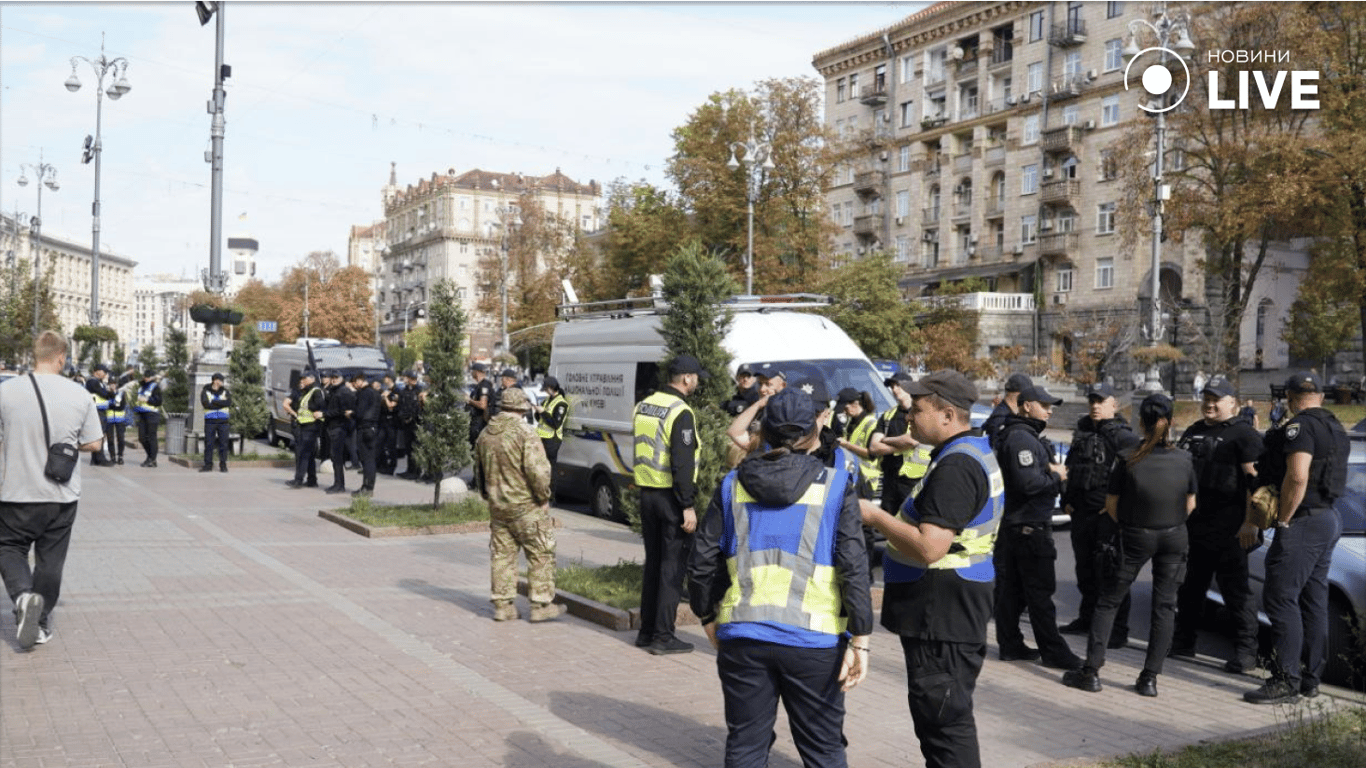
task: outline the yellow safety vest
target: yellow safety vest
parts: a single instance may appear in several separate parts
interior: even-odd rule
[[[316,387],[314,387],[300,397],[300,407],[295,409],[298,421],[302,425],[323,421],[319,418],[316,418],[313,414],[313,409],[309,404],[312,396],[321,391]]]
[[[565,418],[561,420],[560,425],[553,430],[542,419],[538,419],[536,431],[538,436],[543,439],[551,439],[562,440],[565,421],[567,421],[567,409]],[[543,414],[552,413],[560,403],[567,403],[563,395],[558,393],[548,400],[543,409]]]
[[[158,408],[149,404],[149,398],[157,386],[156,382],[150,382],[142,385],[138,390],[135,406],[135,411],[140,412],[156,412]]]
[[[634,461],[633,472],[635,484],[643,488],[671,488],[673,484],[671,461],[671,449],[669,439],[675,422],[681,413],[694,413],[689,405],[679,396],[669,392],[657,391],[638,403],[633,420],[634,446]],[[696,482],[698,462],[694,462],[693,480]]]
[[[774,623],[835,636],[846,631],[847,617],[841,615],[840,583],[834,565],[834,537],[845,491],[851,477],[838,457],[833,468],[827,468],[796,502],[783,511],[760,508],[732,471],[723,481],[723,508],[733,520],[733,551],[726,552],[730,584],[718,608],[717,620],[720,626],[734,622]],[[781,515],[802,512],[800,536],[750,539],[750,517],[757,509],[763,514]]]
[[[865,415],[850,433],[847,439],[851,443],[860,447],[867,449],[878,420],[872,413]],[[880,459],[871,456],[867,458],[858,457],[861,475],[868,480],[875,493],[880,492],[881,488],[881,474]]]
[[[92,398],[97,409],[100,410],[107,410],[109,402],[108,399],[95,392],[91,392]]]
[[[229,419],[229,408],[225,406],[206,409],[204,415],[205,419],[211,421],[223,420],[225,421]],[[216,393],[211,389],[206,391],[211,402],[215,403],[227,397],[227,390],[225,389]]]
[[[110,401],[106,419],[110,423],[126,423],[126,407],[124,398],[118,395]]]
[[[924,476],[930,464],[932,449],[924,444],[919,444],[904,456],[903,463],[898,475],[916,481]]]

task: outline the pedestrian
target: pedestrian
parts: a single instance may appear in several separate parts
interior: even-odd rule
[[[1226,672],[1250,672],[1257,667],[1258,622],[1249,579],[1248,551],[1237,539],[1245,515],[1248,493],[1253,489],[1248,477],[1256,476],[1256,462],[1263,450],[1263,440],[1250,421],[1238,414],[1239,404],[1235,388],[1225,377],[1210,378],[1201,393],[1203,419],[1187,428],[1177,446],[1191,453],[1199,482],[1196,509],[1187,521],[1190,554],[1185,579],[1178,593],[1178,611],[1171,655],[1193,658],[1211,579],[1216,580],[1233,625],[1235,640],[1232,656],[1224,663]]]
[[[982,432],[994,446],[997,435],[1008,417],[1017,413],[1019,409],[1019,394],[1024,390],[1033,386],[1032,378],[1021,372],[1010,374],[1005,383],[1003,393],[982,426]]]
[[[157,464],[156,460],[158,453],[158,433],[162,395],[156,370],[149,368],[144,370],[141,381],[137,388],[134,412],[138,427],[138,441],[146,455],[142,467],[155,468]]]
[[[114,390],[114,394],[109,403],[109,407],[106,413],[106,445],[105,449],[114,464],[120,465],[124,463],[124,454],[126,446],[126,430],[129,422],[128,405],[130,394],[129,388],[121,387]]]
[[[564,429],[567,418],[568,404],[558,379],[548,375],[542,380],[542,389],[549,395],[544,405],[537,410],[536,419],[536,430],[545,450],[548,459],[553,467],[563,440]]]
[[[394,411],[397,404],[397,396],[393,373],[385,373],[378,388],[380,409],[379,432],[380,451],[377,460],[377,472],[381,474],[392,475],[397,464],[396,449],[396,440],[397,432]]]
[[[1089,634],[1097,601],[1103,586],[1101,557],[1118,532],[1118,525],[1105,511],[1106,496],[1111,473],[1121,452],[1136,448],[1141,441],[1118,411],[1114,390],[1107,383],[1092,385],[1088,391],[1088,414],[1077,421],[1065,463],[1068,469],[1068,478],[1062,500],[1064,510],[1071,519],[1070,538],[1074,555],[1076,582],[1082,598],[1076,619],[1059,628],[1063,634]],[[1128,640],[1130,600],[1126,593],[1118,608],[1108,646],[1113,649],[1125,647]]]
[[[324,416],[325,395],[322,389],[316,385],[316,374],[309,369],[300,373],[298,388],[285,403],[285,409],[297,423],[295,454],[295,470],[293,479],[285,483],[290,488],[318,487],[315,460],[320,432]]]
[[[499,385],[496,391],[492,402],[494,406],[491,411],[490,417],[498,412],[498,405],[501,401],[501,393],[509,389],[519,387],[519,377],[517,371],[512,368],[504,368],[499,375]]]
[[[355,405],[352,418],[362,474],[362,486],[351,494],[356,497],[373,495],[381,442],[380,426],[382,407],[378,378],[371,382],[365,373],[357,371],[352,375],[352,385],[355,395]]]
[[[417,480],[422,477],[422,471],[417,465],[415,453],[417,435],[421,414],[422,396],[416,371],[411,369],[403,373],[404,385],[399,392],[395,414],[398,432],[398,452],[400,456],[406,457],[405,470],[396,476],[404,479]]]
[[[1055,561],[1057,556],[1051,521],[1056,498],[1064,488],[1069,472],[1064,465],[1052,462],[1052,452],[1041,435],[1056,405],[1062,402],[1037,384],[1019,392],[1019,414],[1008,417],[996,438],[994,448],[1005,483],[1005,511],[995,551],[995,618],[1000,660],[1041,660],[1046,668],[1073,669],[1081,666],[1081,660],[1071,651],[1058,629],[1053,595],[1056,589]],[[1019,626],[1021,615],[1027,608],[1037,648],[1027,647]]]
[[[858,458],[860,466],[860,481],[857,488],[861,499],[878,499],[881,491],[881,472],[879,458],[871,453],[869,448],[872,436],[878,420],[871,396],[868,392],[846,387],[837,394],[835,408],[837,412],[843,411],[846,417],[843,434],[838,443],[840,447]]]
[[[838,461],[832,470],[810,454],[819,439],[815,408],[809,395],[796,390],[776,394],[766,405],[761,430],[769,451],[750,458],[728,474],[714,494],[697,537],[688,567],[690,603],[716,651],[728,732],[723,765],[729,768],[766,767],[780,699],[785,706],[794,742],[805,766],[847,766],[843,734],[844,694],[866,677],[873,619],[867,563],[853,478]]]
[[[637,404],[633,417],[635,485],[640,489],[640,516],[645,549],[641,603],[641,625],[634,643],[654,655],[692,652],[693,645],[675,637],[675,619],[693,534],[697,524],[695,500],[699,443],[694,412],[685,399],[697,389],[701,378],[708,375],[694,355],[683,353],[669,363],[669,382]]]
[[[211,382],[201,389],[200,403],[204,411],[204,426],[205,438],[204,463],[200,472],[212,472],[214,452],[218,452],[220,472],[227,472],[227,459],[229,443],[229,423],[231,403],[230,393],[224,385],[224,375],[219,372],[212,373]]]
[[[910,411],[910,433],[918,442],[932,446],[930,466],[895,516],[867,501],[860,504],[864,521],[886,535],[887,547],[883,560],[884,590],[881,625],[900,637],[907,674],[909,711],[927,768],[979,768],[982,763],[973,707],[974,689],[986,656],[987,623],[992,616],[994,567],[992,552],[1004,511],[1003,476],[986,438],[970,428],[970,413],[979,393],[969,379],[958,371],[940,370],[904,385],[913,402]]]
[[[1139,420],[1144,436],[1137,448],[1126,448],[1110,474],[1106,491],[1105,514],[1120,526],[1121,559],[1115,577],[1105,586],[1093,616],[1085,664],[1080,670],[1068,670],[1061,679],[1066,686],[1097,693],[1102,687],[1097,673],[1104,664],[1112,627],[1121,604],[1128,600],[1129,589],[1144,564],[1152,560],[1152,600],[1150,626],[1145,661],[1134,687],[1141,696],[1158,696],[1156,681],[1173,638],[1176,592],[1185,574],[1188,541],[1186,519],[1196,507],[1197,477],[1190,454],[1173,446],[1170,439],[1173,405],[1169,397],[1157,392],[1146,397],[1139,409]]]
[[[527,562],[528,597],[531,603],[529,621],[536,622],[552,620],[562,613],[562,606],[555,604],[555,539],[553,522],[549,515],[551,468],[542,444],[524,418],[531,406],[523,390],[514,386],[500,394],[499,411],[485,427],[475,445],[474,484],[488,504],[490,513],[490,561],[491,595],[495,621],[515,620],[520,616],[515,603],[517,591],[517,565],[519,552],[525,551]]]
[[[325,413],[325,425],[328,435],[333,475],[333,484],[324,490],[327,494],[332,494],[345,492],[345,476],[347,462],[347,447],[353,431],[352,417],[356,406],[356,392],[352,385],[338,370],[332,370],[326,375],[333,381],[327,393]]]
[[[492,382],[488,380],[488,366],[483,363],[474,363],[471,368],[471,375],[475,382],[471,389],[466,407],[470,417],[469,440],[472,447],[487,423],[494,409],[494,394]]]
[[[897,405],[880,415],[870,440],[870,453],[880,457],[880,469],[882,480],[880,505],[883,510],[895,515],[915,484],[926,472],[932,447],[919,442],[909,433],[909,416],[913,398],[905,389],[916,380],[902,371],[884,380]]]
[[[91,395],[96,407],[103,433],[106,437],[105,448],[112,448],[112,442],[109,438],[108,415],[109,403],[113,396],[109,380],[110,370],[107,365],[100,363],[94,366],[91,376],[85,380],[84,385],[86,389]],[[108,466],[115,462],[105,456],[105,450],[104,449],[91,455],[91,466]]]
[[[737,369],[735,377],[736,389],[730,398],[722,403],[722,410],[734,419],[759,397],[758,386],[753,368],[747,364],[740,364]]]
[[[1273,652],[1270,667],[1271,674],[1264,685],[1243,695],[1248,702],[1260,704],[1284,703],[1318,696],[1320,679],[1327,662],[1329,627],[1329,589],[1327,581],[1335,546],[1342,533],[1342,521],[1332,503],[1345,492],[1350,445],[1342,425],[1333,413],[1323,407],[1324,388],[1319,377],[1311,372],[1297,372],[1286,381],[1287,404],[1293,415],[1282,428],[1269,432],[1260,462],[1258,483],[1279,488],[1277,515],[1273,521],[1274,537],[1265,559],[1264,610],[1270,620]],[[1239,538],[1247,547],[1258,538],[1258,528],[1248,519],[1239,530]]]
[[[12,377],[0,386],[0,519],[0,578],[14,603],[18,644],[25,651],[52,638],[51,614],[59,599],[64,564],[82,490],[80,462],[72,457],[69,479],[62,483],[50,478],[47,471],[51,446],[64,444],[92,454],[101,450],[104,436],[92,397],[84,388],[63,378],[62,372],[68,361],[68,342],[59,332],[42,331],[34,342],[34,373]]]

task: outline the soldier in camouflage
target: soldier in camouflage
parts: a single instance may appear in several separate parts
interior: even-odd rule
[[[561,606],[554,604],[555,540],[549,509],[551,468],[540,439],[524,418],[531,405],[523,390],[513,386],[500,395],[498,414],[491,419],[475,443],[474,478],[478,489],[490,508],[491,532],[490,544],[491,588],[495,622],[520,618],[516,605],[516,568],[519,551],[525,549],[528,565],[529,597],[532,605],[529,619],[534,622],[552,620],[561,613]]]

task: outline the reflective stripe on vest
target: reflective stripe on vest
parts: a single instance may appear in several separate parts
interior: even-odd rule
[[[920,517],[915,508],[915,501],[939,462],[949,455],[960,454],[971,456],[981,467],[989,480],[989,498],[967,527],[956,534],[947,554],[933,564],[925,564],[896,549],[889,539],[884,558],[884,580],[889,583],[917,581],[929,569],[957,570],[964,579],[977,582],[990,582],[995,578],[992,556],[997,533],[1004,508],[1004,479],[986,437],[968,435],[952,442],[943,449],[905,501],[898,517],[903,521],[917,525]]]
[[[849,442],[860,447],[867,449],[878,420],[872,414],[868,414],[857,424],[848,437]],[[880,458],[872,456],[865,458],[855,456],[859,464],[861,476],[867,479],[876,494],[881,492],[881,474]]]
[[[932,448],[924,444],[918,444],[914,449],[905,455],[899,475],[909,479],[921,479],[926,473],[931,461]]]
[[[157,385],[155,381],[144,385],[139,388],[135,405],[136,412],[156,412],[158,408],[149,404],[148,401]]]
[[[206,409],[204,419],[213,421],[229,419],[229,408],[225,406]],[[216,393],[212,390],[207,390],[207,394],[211,402],[216,402],[221,399],[226,399],[227,394],[226,390],[220,393]]]
[[[117,408],[111,405],[107,411],[106,420],[109,423],[125,423],[127,419],[126,412],[123,408]]]
[[[553,439],[562,440],[565,421],[567,421],[567,409],[565,418],[561,420],[560,425],[553,430],[543,421],[538,418],[536,430],[538,437],[545,439]],[[561,404],[568,404],[562,394],[555,394],[546,404],[543,409],[544,413],[553,414],[554,410]]]
[[[717,619],[719,624],[738,622],[768,622],[836,636],[845,631],[847,617],[841,616],[839,581],[834,566],[834,538],[850,474],[842,469],[844,462],[837,458],[834,468],[824,469],[799,500],[784,508],[766,508],[758,505],[732,472],[723,480],[723,505],[731,551],[726,553],[730,584],[720,604]],[[768,529],[758,541],[753,540],[752,521],[759,516],[777,516],[779,522],[795,522],[796,515],[801,514],[800,534],[792,535],[793,531]]]
[[[634,461],[633,472],[635,484],[643,488],[670,488],[673,484],[669,438],[675,422],[682,412],[693,413],[691,409],[683,399],[672,393],[657,391],[646,398],[637,406],[633,420],[634,446]],[[696,480],[698,462],[694,462],[694,483]]]
[[[97,393],[91,392],[94,403],[97,410],[107,410],[109,405],[109,400]]]
[[[296,409],[297,420],[301,425],[313,423],[322,420],[313,416],[313,410],[310,404],[310,401],[313,395],[320,392],[318,388],[314,387],[300,397],[300,402],[301,408]]]

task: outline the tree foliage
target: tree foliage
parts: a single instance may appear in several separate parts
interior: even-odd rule
[[[443,279],[432,285],[429,302],[429,341],[425,350],[424,361],[428,384],[414,456],[425,473],[439,479],[434,488],[433,510],[440,506],[441,478],[453,477],[471,461],[468,439],[469,417],[464,407],[467,400],[464,384],[465,361],[464,348],[466,318],[452,281]]]
[[[1319,362],[1327,373],[1327,364],[1350,337],[1359,318],[1359,308],[1350,302],[1350,297],[1362,295],[1362,273],[1355,269],[1353,263],[1356,257],[1353,240],[1346,238],[1333,238],[1318,243],[1312,248],[1308,270],[1300,284],[1297,298],[1291,306],[1289,320],[1283,328],[1282,337],[1288,344],[1292,358],[1302,358]]]
[[[959,371],[972,378],[986,377],[997,373],[991,361],[977,354],[981,313],[966,308],[956,297],[964,294],[985,291],[986,285],[979,277],[941,287],[939,293],[925,301],[914,304],[910,311],[917,317],[912,339],[912,360],[928,370],[951,369]]]
[[[39,306],[39,330],[62,330],[52,291],[52,265],[49,264],[43,278],[35,283],[31,260],[18,258],[13,269],[6,277],[10,285],[0,296],[2,301],[0,315],[0,358],[8,368],[15,368],[31,355],[34,338],[33,319],[36,287]]]
[[[898,287],[900,273],[888,253],[880,252],[863,260],[845,265],[831,272],[820,286],[820,291],[832,297],[837,304],[823,313],[840,326],[869,357],[904,360],[911,351],[916,339],[915,316],[910,305],[904,300]]]
[[[165,383],[163,393],[163,408],[169,413],[189,413],[190,388],[188,367],[189,357],[187,345],[187,337],[184,331],[174,327],[167,330],[166,337],[166,360]]]
[[[305,285],[308,293],[307,306],[309,313],[308,336],[334,338],[346,344],[373,344],[375,324],[375,310],[371,296],[370,275],[364,269],[354,266],[342,266],[334,253],[327,251],[311,253],[287,272],[280,285],[278,303],[276,307],[278,328],[276,343],[289,342],[304,334]],[[246,302],[240,292],[237,300]]]
[[[255,437],[265,431],[270,417],[265,398],[263,369],[260,363],[261,339],[253,326],[246,326],[230,353],[229,362],[229,380],[232,404],[229,417],[230,429],[234,432],[249,437]]]
[[[588,301],[616,299],[649,294],[648,276],[659,271],[661,263],[667,255],[673,253],[691,236],[689,220],[681,205],[666,191],[642,181],[634,183],[617,182],[608,186],[606,196],[607,226],[600,245],[602,260],[593,259],[590,249],[578,248],[570,257],[572,272],[571,280],[581,300]]]

